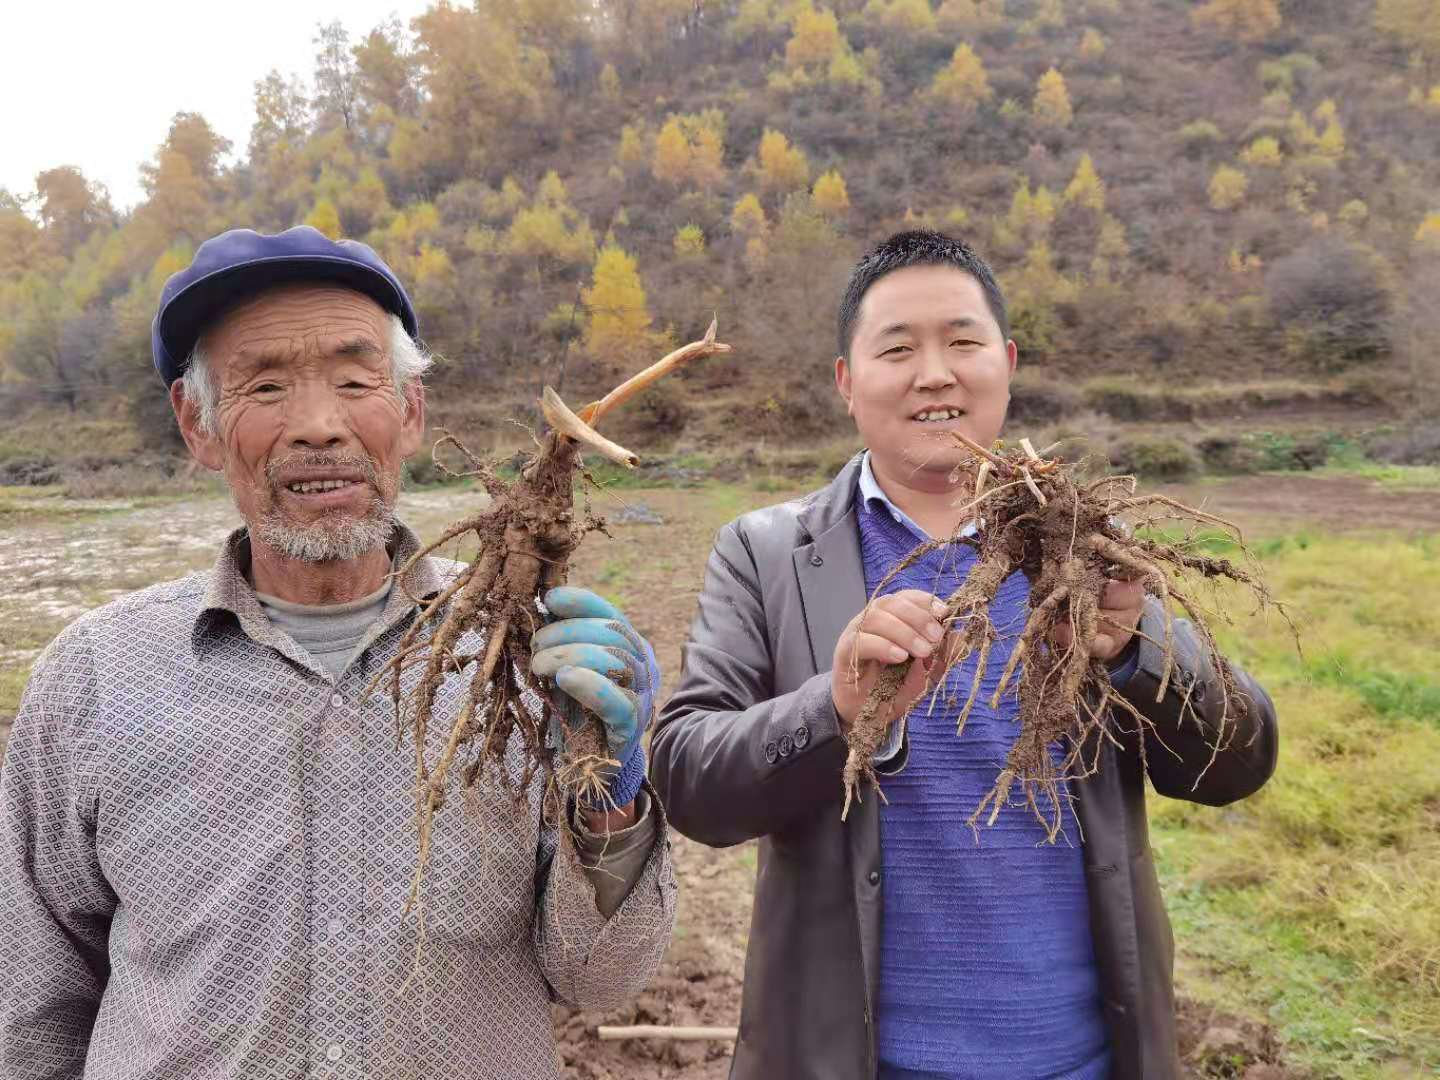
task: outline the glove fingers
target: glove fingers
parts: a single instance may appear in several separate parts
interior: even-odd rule
[[[563,667],[556,673],[555,682],[562,691],[602,720],[606,728],[607,738],[612,752],[629,745],[637,734],[637,704],[635,696],[617,685],[603,675],[584,667]]]
[[[557,645],[532,654],[530,668],[535,675],[553,678],[564,667],[571,666],[589,669],[611,678],[628,677],[634,665],[635,661],[619,650],[589,643]]]
[[[578,644],[591,644],[625,651],[638,659],[641,655],[631,638],[623,630],[623,626],[610,619],[596,618],[569,618],[540,627],[531,638],[532,653],[537,653],[556,646]]]
[[[590,618],[624,622],[624,616],[616,607],[592,591],[572,586],[562,586],[550,589],[544,596],[544,605],[555,619]]]

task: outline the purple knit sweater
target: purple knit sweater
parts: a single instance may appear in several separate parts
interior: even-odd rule
[[[1100,1080],[1108,1074],[1109,1055],[1088,918],[1088,900],[1078,829],[1069,817],[1065,836],[1051,846],[1030,811],[1013,801],[992,825],[974,834],[965,822],[991,786],[1017,733],[1016,698],[1008,693],[996,710],[988,703],[1028,612],[1028,582],[1018,573],[1005,582],[990,612],[1001,639],[992,651],[963,738],[955,737],[959,707],[973,680],[975,658],[953,671],[933,702],[924,698],[909,716],[909,762],[899,774],[881,780],[888,803],[881,806],[883,920],[878,1018],[880,1080]],[[856,500],[867,589],[871,593],[888,572],[921,541],[881,503]],[[964,580],[976,558],[969,550],[936,552],[904,571],[883,591],[916,588],[947,596]]]

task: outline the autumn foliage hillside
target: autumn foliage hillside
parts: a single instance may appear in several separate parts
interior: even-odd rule
[[[747,441],[807,442],[844,426],[826,391],[836,300],[849,263],[867,244],[911,222],[967,236],[1001,271],[1025,368],[1017,405],[1030,422],[1189,424],[1280,428],[1300,417],[1346,432],[1433,415],[1440,340],[1440,11],[1434,0],[834,0],[498,0],[472,8],[438,4],[408,25],[390,22],[355,40],[338,24],[317,28],[315,69],[303,79],[276,73],[254,86],[255,120],[247,146],[229,146],[200,115],[182,113],[142,168],[147,200],[118,214],[102,190],[62,162],[37,177],[34,192],[0,193],[0,415],[21,426],[58,414],[124,427],[139,450],[173,446],[165,399],[149,365],[148,327],[160,286],[206,236],[235,225],[274,231],[301,222],[373,244],[413,288],[427,342],[445,358],[432,388],[433,414],[487,442],[508,418],[525,419],[542,382],[560,383],[577,402],[671,342],[693,338],[716,311],[734,360],[702,367],[647,398],[629,420],[660,442],[717,449]],[[0,438],[0,458],[26,450]]]

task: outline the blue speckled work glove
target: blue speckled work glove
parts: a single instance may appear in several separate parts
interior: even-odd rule
[[[634,800],[645,776],[645,759],[640,739],[652,718],[661,676],[652,647],[614,606],[590,590],[564,586],[551,589],[543,599],[552,620],[533,635],[531,669],[535,675],[552,678],[560,693],[555,696],[559,718],[551,717],[551,739],[563,741],[566,733],[587,721],[587,713],[599,717],[604,725],[609,754],[617,764],[608,768],[607,802],[621,808]]]

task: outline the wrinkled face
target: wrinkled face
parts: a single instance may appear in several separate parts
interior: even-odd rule
[[[836,360],[836,384],[882,476],[949,474],[957,464],[970,458],[940,433],[958,430],[984,446],[998,438],[1009,402],[1009,386],[1016,364],[1015,343],[1005,340],[974,276],[944,265],[909,267],[890,273],[873,284],[863,298],[849,357]]]
[[[247,300],[206,331],[200,343],[219,394],[214,434],[200,432],[195,407],[172,392],[186,441],[204,465],[224,472],[236,504],[253,533],[283,555],[313,563],[353,559],[386,542],[390,532],[403,460],[417,449],[423,432],[423,398],[417,386],[402,399],[394,387],[389,349],[390,320],[382,308],[365,295],[339,287],[303,285],[274,289]]]

